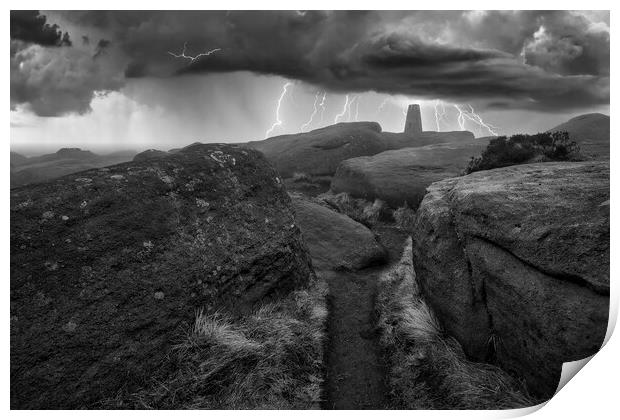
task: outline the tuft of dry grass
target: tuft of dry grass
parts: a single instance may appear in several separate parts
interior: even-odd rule
[[[301,172],[294,172],[292,178],[292,182],[298,183],[300,182],[313,183],[314,179],[309,174]]]
[[[415,211],[405,202],[402,206],[393,211],[393,217],[396,223],[397,227],[408,232],[412,231],[416,216]]]
[[[120,395],[115,399],[101,403],[105,408],[170,409],[311,409],[320,407],[323,378],[323,352],[327,311],[325,300],[327,287],[323,281],[315,280],[307,289],[295,291],[278,302],[265,304],[248,316],[236,319],[222,312],[207,313],[198,310],[193,328],[181,342],[173,348],[171,356],[178,368],[170,377],[156,381],[138,392],[127,395]]]
[[[387,363],[391,405],[395,408],[406,409],[502,409],[528,407],[540,403],[529,396],[523,383],[516,380],[496,366],[472,362],[467,359],[459,343],[454,339],[444,334],[438,321],[421,295],[412,262],[411,241],[410,237],[400,262],[381,277],[376,305],[380,343]]]
[[[389,217],[390,210],[384,201],[376,198],[373,202],[364,199],[351,197],[348,193],[344,192],[336,194],[330,191],[317,197],[339,212],[368,227],[374,226],[382,219]]]

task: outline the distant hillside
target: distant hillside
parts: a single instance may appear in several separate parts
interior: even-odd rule
[[[570,139],[579,143],[583,154],[595,158],[609,158],[610,124],[610,116],[598,113],[591,113],[578,116],[571,119],[547,131],[565,131],[569,133]]]
[[[84,170],[112,165],[132,160],[136,152],[134,151],[126,151],[116,152],[106,155],[99,155],[89,151],[76,148],[61,148],[57,152],[40,156],[29,158],[11,151],[11,187],[13,187],[50,180],[62,176]]]
[[[133,158],[134,163],[135,162],[140,162],[149,159],[161,157],[165,156],[170,154],[170,152],[161,151],[161,150],[152,149],[148,149],[135,155]],[[182,149],[175,149],[175,153],[176,152]]]
[[[10,161],[11,167],[18,166],[22,164],[28,160],[28,158],[16,152],[11,151],[10,154]]]

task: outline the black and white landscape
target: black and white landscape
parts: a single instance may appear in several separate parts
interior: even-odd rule
[[[610,294],[610,19],[605,11],[14,11],[10,12],[10,197],[10,403],[12,409],[502,409],[530,407],[550,399],[557,390],[563,363],[588,357],[599,351],[607,330]]]

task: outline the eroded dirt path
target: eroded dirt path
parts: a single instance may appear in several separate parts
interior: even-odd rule
[[[329,286],[328,304],[329,308],[328,334],[329,338],[326,355],[327,363],[326,393],[323,409],[382,409],[386,407],[387,390],[385,386],[385,372],[377,335],[374,331],[374,304],[378,280],[381,274],[390,265],[368,268],[355,272],[344,272],[324,271],[319,273],[327,282]],[[378,232],[382,242],[390,253],[390,264],[394,261],[392,255],[398,255],[398,248],[402,249],[405,236],[389,230],[385,232]]]
[[[334,272],[326,272],[325,276],[330,290],[328,300],[330,314],[328,324],[329,343],[326,356],[327,358],[326,409],[381,409],[384,405],[385,391],[384,382],[385,374],[376,335],[372,331],[374,325],[373,318],[374,298],[376,291],[376,280],[381,272],[381,268],[371,268],[356,273]]]

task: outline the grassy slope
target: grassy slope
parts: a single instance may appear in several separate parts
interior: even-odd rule
[[[389,389],[392,408],[407,409],[499,409],[531,406],[539,403],[529,397],[522,385],[495,366],[468,361],[457,341],[443,334],[439,324],[421,296],[416,281],[412,263],[411,242],[409,238],[400,263],[384,274],[380,281],[376,306],[381,345],[388,365]]]
[[[295,291],[280,301],[264,305],[250,315],[236,319],[222,313],[198,313],[194,327],[174,349],[170,356],[178,366],[174,374],[166,378],[153,378],[153,382],[139,392],[129,395],[119,394],[115,399],[102,402],[102,408],[211,409],[304,409],[319,408],[323,379],[323,351],[327,311],[325,303],[326,287],[324,283],[315,280],[307,289]]]
[[[609,142],[610,136],[610,116],[598,113],[593,113],[591,114],[586,114],[575,117],[549,130],[549,132],[558,131],[565,131],[569,133],[571,140],[580,141],[586,140],[605,141]]]

